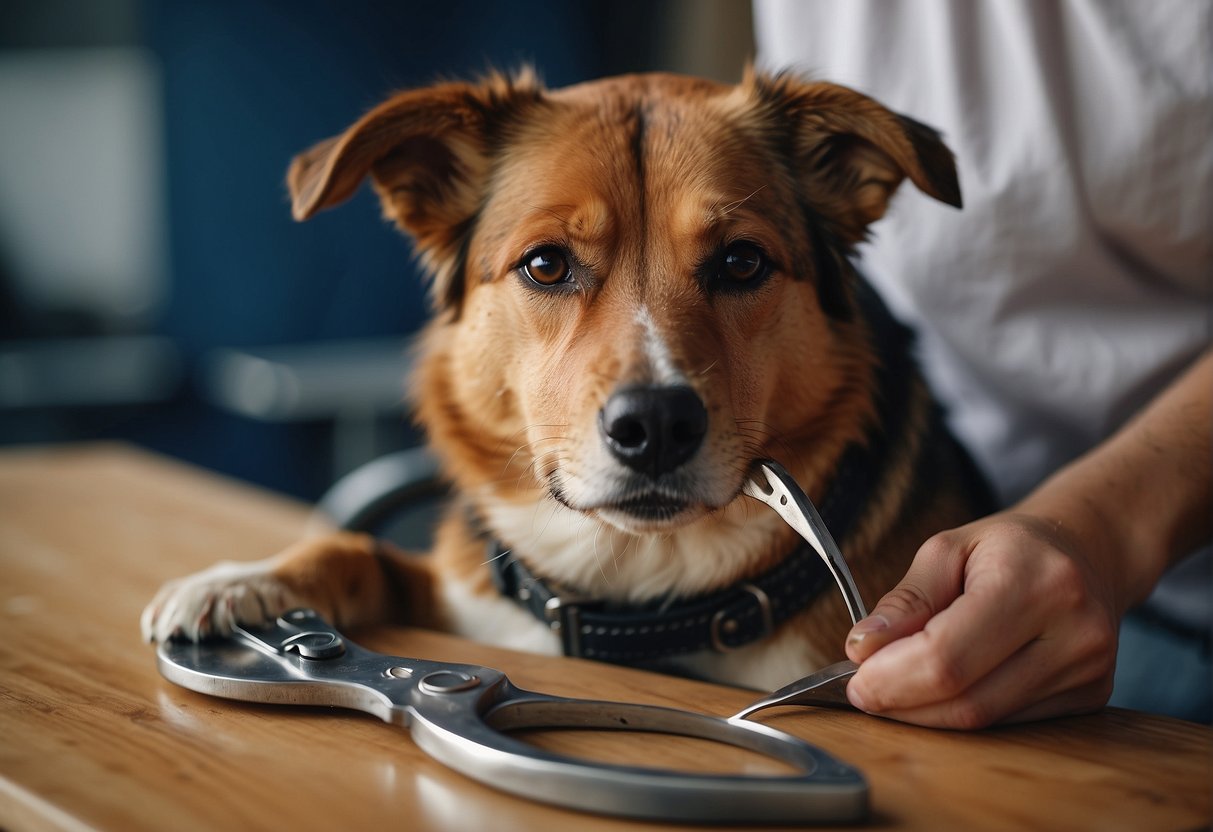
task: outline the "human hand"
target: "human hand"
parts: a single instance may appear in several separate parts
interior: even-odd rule
[[[925,726],[974,729],[1000,722],[1018,722],[1096,710],[1106,704],[1111,693],[1120,618],[1126,606],[1117,564],[1097,541],[1068,536],[1058,525],[1030,514],[1005,512],[935,536],[920,548],[906,576],[848,635],[847,655],[861,665],[847,688],[850,702],[863,711]]]

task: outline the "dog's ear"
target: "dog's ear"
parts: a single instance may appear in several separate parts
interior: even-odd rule
[[[791,162],[804,198],[819,215],[828,220],[843,243],[851,246],[863,239],[868,226],[883,215],[894,192],[907,176],[923,192],[949,205],[961,207],[961,195],[953,156],[934,129],[895,113],[868,97],[848,88],[824,82],[805,82],[788,75],[770,77],[751,75],[749,80],[758,99],[770,108],[781,130],[791,130],[785,143],[793,157]]]
[[[541,99],[542,89],[532,72],[524,71],[512,77],[493,75],[478,83],[447,83],[401,93],[375,108],[340,135],[321,142],[294,158],[287,174],[294,219],[302,221],[351,197],[368,175],[381,201],[385,216],[414,238],[419,255],[433,276],[433,295],[440,309],[458,305],[463,293],[462,259],[487,183],[493,149],[502,132],[527,106]]]

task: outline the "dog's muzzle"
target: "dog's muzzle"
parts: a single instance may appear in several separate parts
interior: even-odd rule
[[[690,387],[634,386],[620,389],[609,398],[599,414],[599,428],[604,444],[616,460],[635,471],[656,479],[675,470],[693,457],[703,443],[708,424],[707,410],[698,395]]]

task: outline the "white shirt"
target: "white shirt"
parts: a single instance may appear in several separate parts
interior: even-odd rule
[[[904,185],[863,251],[863,270],[898,315],[919,329],[919,358],[958,435],[967,445],[1005,503],[1021,497],[1053,471],[1107,437],[1161,390],[1209,344],[1213,272],[1213,4],[1203,0],[845,0],[754,0],[760,67],[787,68],[856,88],[895,110],[940,129],[956,156],[965,207],[960,213]],[[1177,604],[1209,619],[1208,580],[1201,594]]]

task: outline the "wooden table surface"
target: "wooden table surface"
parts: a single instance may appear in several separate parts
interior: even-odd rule
[[[124,446],[93,446],[0,451],[0,827],[7,829],[404,829],[499,830],[680,828],[585,815],[529,802],[474,783],[428,759],[402,731],[364,715],[332,710],[244,704],[210,698],[172,686],[156,672],[153,649],[139,639],[138,613],[162,581],[225,559],[254,559],[273,552],[303,532],[308,511],[297,503]],[[890,829],[1196,829],[1210,826],[1213,732],[1201,726],[1123,711],[969,734],[918,729],[845,711],[783,710],[767,720],[864,769],[871,785],[874,827]],[[753,697],[750,692],[583,661],[518,654],[420,630],[378,628],[352,634],[366,647],[393,654],[486,664],[504,670],[521,687],[568,695],[677,705],[717,714],[730,714]],[[619,761],[725,770],[743,763],[695,740],[567,732],[535,738],[546,747]]]

